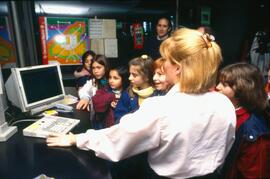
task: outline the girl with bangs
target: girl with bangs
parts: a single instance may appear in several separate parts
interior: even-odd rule
[[[124,67],[118,66],[120,67],[113,68],[110,70],[109,75],[108,82],[109,80],[109,85],[106,87],[97,90],[96,94],[93,96],[92,100],[93,104],[93,108],[95,112],[95,116],[93,121],[92,119],[92,127],[95,129],[101,129],[112,126],[115,124],[114,111],[118,102],[119,99],[127,87],[129,83],[128,78],[128,70]]]
[[[107,80],[110,68],[110,65],[108,59],[103,55],[96,55],[91,64],[91,68],[93,76],[93,78],[89,80],[84,84],[82,88],[79,89],[78,93],[80,100],[77,104],[76,107],[76,109],[81,109],[85,110],[86,108],[89,112],[91,104],[91,99],[95,94],[97,90],[102,88],[108,86],[108,80]]]
[[[127,90],[123,92],[123,94],[118,102],[118,103],[115,110],[115,115],[116,123],[119,123],[120,118],[126,114],[136,111],[145,99],[154,95],[153,80],[152,64],[153,62],[152,58],[146,55],[141,55],[143,56],[132,59],[129,63],[129,70],[130,76],[129,74],[130,85]]]
[[[74,76],[76,80],[76,89],[79,90],[87,81],[93,77],[92,75],[91,68],[92,61],[96,55],[94,51],[88,50],[90,51],[86,51],[82,56],[82,65],[75,70],[74,72]]]
[[[154,86],[156,90],[154,96],[162,96],[166,94],[170,88],[170,86],[166,81],[166,77],[163,70],[163,66],[164,60],[162,58],[158,58],[158,59],[154,61],[152,66],[154,74],[153,77]]]
[[[269,115],[269,111],[267,111],[268,104],[267,99],[267,95],[264,89],[263,76],[257,66],[245,63],[237,63],[225,67],[221,71],[219,77],[219,83],[216,88],[221,93],[227,96],[234,105],[237,117],[236,132],[236,140],[226,160],[223,170],[223,176],[226,178],[270,178],[270,173],[269,169],[270,165],[270,136]]]

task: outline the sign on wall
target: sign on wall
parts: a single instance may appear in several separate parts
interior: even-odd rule
[[[13,43],[12,40],[9,28],[8,19],[7,17],[3,16],[1,17],[0,18],[0,64],[4,65],[6,64],[15,63],[16,58],[15,57],[15,48]]]
[[[211,8],[209,7],[201,7],[201,25],[210,25],[211,23]]]
[[[68,18],[46,17],[39,17],[40,33],[41,42],[42,50],[42,63],[45,64],[58,62],[62,65],[72,65],[81,64],[81,57],[85,51],[86,51],[90,48],[89,44],[88,25],[88,18]]]
[[[117,58],[118,56],[118,49],[116,35],[116,20],[114,19],[89,19],[89,33],[91,45],[90,49],[97,53],[98,54],[102,54],[110,58]]]

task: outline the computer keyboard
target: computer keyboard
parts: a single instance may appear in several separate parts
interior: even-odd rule
[[[24,129],[23,130],[23,135],[26,136],[37,137],[41,138],[45,138],[51,133],[56,133],[65,134],[67,133],[79,123],[79,120],[75,119],[68,118],[56,116],[45,116],[29,126]]]

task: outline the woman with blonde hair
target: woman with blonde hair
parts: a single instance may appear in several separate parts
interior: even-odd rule
[[[173,86],[165,96],[147,98],[136,112],[123,116],[120,123],[109,128],[97,131],[93,130],[89,130],[85,133],[75,135],[73,134],[63,135],[53,134],[47,138],[47,146],[68,146],[75,145],[82,149],[89,150],[93,150],[98,157],[113,161],[118,161],[143,152],[148,151],[148,157],[149,171],[146,177],[153,178],[173,178],[212,177],[214,172],[223,162],[234,140],[235,124],[236,123],[234,107],[228,98],[217,92],[210,90],[215,84],[218,67],[221,61],[221,51],[218,45],[207,36],[195,30],[183,28],[178,30],[169,38],[162,43],[160,49],[161,55],[164,60],[163,67],[167,82]]]

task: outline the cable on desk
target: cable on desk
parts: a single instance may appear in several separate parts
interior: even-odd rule
[[[44,116],[40,114],[36,115],[31,115],[27,113],[23,113],[20,109],[10,104],[9,106],[8,104],[8,108],[5,111],[6,122],[7,122],[9,126],[12,125],[14,125],[14,122],[19,121],[23,119],[39,119],[43,117]]]
[[[12,126],[18,123],[25,122],[34,122],[38,120],[36,119],[21,119],[23,120],[18,120],[13,122],[13,123],[10,124],[10,126]]]
[[[14,118],[8,121],[7,122],[9,126],[12,126],[15,122],[15,124],[20,122],[17,121],[22,121],[27,120],[29,119],[26,117],[22,117],[24,118]],[[31,120],[35,121],[41,118],[29,117],[32,118],[28,120]],[[24,121],[27,122],[29,121]]]

